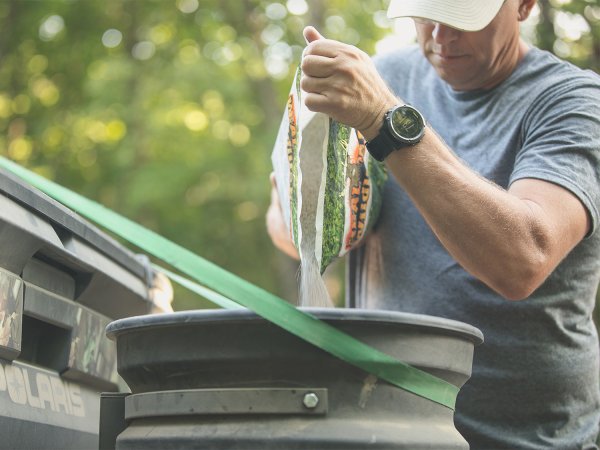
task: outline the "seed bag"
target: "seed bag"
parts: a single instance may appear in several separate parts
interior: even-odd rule
[[[309,111],[303,103],[300,82],[301,70],[297,70],[272,154],[272,161],[283,213],[293,241],[300,254],[300,306],[332,306],[331,302],[321,275],[332,261],[357,246],[375,222],[381,206],[381,194],[386,177],[385,166],[370,156],[366,149],[365,140],[359,132],[335,121],[324,114]]]

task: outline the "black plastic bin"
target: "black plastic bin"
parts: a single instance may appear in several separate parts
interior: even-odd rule
[[[247,310],[182,311],[180,313],[118,319],[107,327],[107,335],[117,342],[118,371],[130,388],[131,395],[103,397],[102,449],[132,450],[193,449],[228,450],[417,450],[468,450],[468,444],[454,427],[453,410],[394,386],[336,358]],[[428,316],[388,311],[310,308],[305,310],[333,326],[398,359],[439,377],[459,388],[470,378],[474,348],[484,339],[480,331],[464,323]]]
[[[104,329],[111,320],[151,312],[152,303],[149,294],[151,270],[138,260],[135,255],[69,210],[6,172],[0,170],[0,437],[0,448],[98,449],[98,434],[100,391],[119,391],[115,345],[105,337]]]

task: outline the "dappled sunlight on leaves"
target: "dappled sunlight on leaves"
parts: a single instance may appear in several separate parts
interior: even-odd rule
[[[370,54],[395,25],[385,17],[386,0],[248,0],[173,0],[83,0],[0,2],[0,128],[0,150],[17,161],[145,225],[251,281],[288,299],[296,296],[295,264],[285,264],[268,239],[263,222],[269,199],[270,154],[293,74],[305,45],[301,30],[308,24],[316,25],[327,37],[357,45]],[[598,7],[581,0],[560,6],[566,15],[559,21],[580,23],[578,36],[567,32],[550,42],[578,62],[593,67],[590,50],[598,41]],[[189,308],[199,304],[191,295],[177,289],[176,308]],[[341,291],[339,282],[331,282],[336,291]],[[386,42],[398,41],[397,34]]]

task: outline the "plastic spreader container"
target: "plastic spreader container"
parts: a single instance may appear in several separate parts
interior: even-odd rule
[[[107,327],[107,334],[117,342],[118,371],[130,388],[131,394],[103,398],[103,411],[100,434],[104,447],[122,450],[202,449],[221,450],[417,450],[468,450],[468,444],[454,427],[453,410],[394,386],[338,359],[247,310],[207,310],[128,318],[115,321]],[[430,316],[375,310],[311,308],[305,311],[383,352],[446,381],[459,388],[470,378],[474,349],[484,338],[479,330],[464,323]]]
[[[6,172],[0,170],[0,436],[0,448],[98,449],[98,434],[100,391],[119,391],[115,345],[105,337],[104,330],[110,320],[149,313],[152,306],[149,287],[152,272],[129,251],[69,210]]]

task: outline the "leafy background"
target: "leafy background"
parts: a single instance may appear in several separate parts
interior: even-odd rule
[[[293,74],[304,45],[301,32],[305,25],[314,24],[328,37],[354,44],[370,54],[409,42],[414,33],[410,21],[385,19],[386,0],[289,0],[285,2],[254,0],[0,0],[0,153],[135,220],[254,283],[294,302],[296,295],[296,263],[273,249],[265,230],[264,217],[269,198],[270,154]],[[600,7],[596,0],[540,0],[532,18],[522,27],[525,39],[582,67],[600,71]],[[203,308],[209,303],[177,287],[175,309]],[[328,284],[333,296],[341,302],[343,263],[328,269]]]

